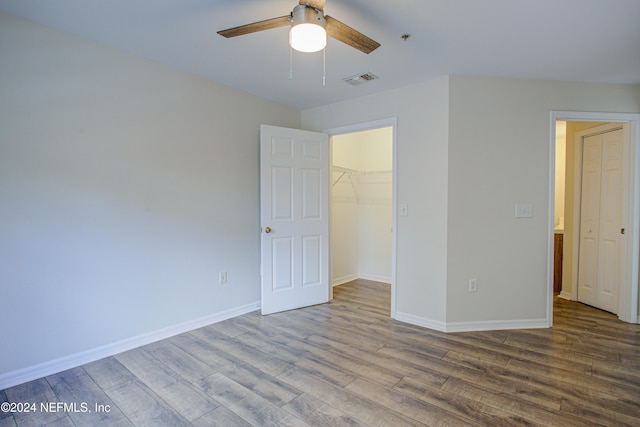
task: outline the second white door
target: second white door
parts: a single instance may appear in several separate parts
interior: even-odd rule
[[[623,223],[624,195],[626,184],[623,161],[625,157],[623,135],[622,129],[583,138],[583,152],[582,189],[580,231],[578,288],[578,301],[614,313],[618,312],[619,284],[622,268],[621,242],[625,232]]]

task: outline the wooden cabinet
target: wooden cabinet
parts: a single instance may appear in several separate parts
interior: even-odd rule
[[[563,252],[563,233],[554,233],[554,277],[553,281],[554,295],[559,294],[562,289],[562,274]]]

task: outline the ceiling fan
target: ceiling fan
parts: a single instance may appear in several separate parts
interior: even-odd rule
[[[314,52],[325,48],[327,35],[359,50],[367,55],[379,47],[379,43],[330,16],[325,16],[323,10],[326,0],[299,0],[299,3],[290,14],[283,16],[227,29],[217,32],[222,36],[229,38],[280,27],[291,26],[289,37],[291,48],[305,52]],[[309,45],[305,44],[308,40]]]

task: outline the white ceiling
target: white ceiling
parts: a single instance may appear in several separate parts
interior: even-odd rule
[[[640,0],[327,0],[324,12],[378,41],[382,46],[368,56],[330,38],[326,51],[326,87],[322,85],[322,53],[308,54],[293,52],[293,80],[289,79],[288,31],[286,27],[229,39],[216,35],[218,30],[288,14],[298,0],[0,0],[1,11],[52,27],[282,103],[303,109],[383,91],[446,75],[465,75],[640,84]],[[342,78],[370,71],[381,79],[358,86],[347,85]],[[406,42],[401,37],[403,33],[412,34]]]

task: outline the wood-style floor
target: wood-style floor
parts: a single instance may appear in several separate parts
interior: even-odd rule
[[[59,426],[245,426],[297,425],[325,426],[482,425],[617,426],[640,426],[640,326],[621,323],[613,315],[576,303],[557,299],[553,329],[443,334],[389,319],[389,285],[360,280],[336,288],[333,303],[262,317],[257,311],[0,392],[0,401],[37,403],[36,413],[0,413],[0,426],[54,425]],[[76,411],[47,412],[40,410],[41,403],[77,404]],[[96,403],[105,410],[96,413]]]

